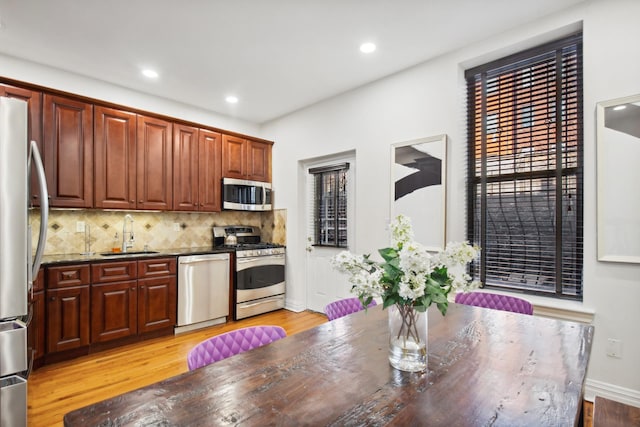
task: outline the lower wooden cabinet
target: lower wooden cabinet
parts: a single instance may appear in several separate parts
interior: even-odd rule
[[[29,342],[36,359],[43,358],[44,363],[71,358],[81,354],[126,343],[139,339],[173,333],[177,318],[177,257],[162,257],[139,260],[99,262],[73,265],[47,267],[45,275],[47,279],[46,287],[34,288],[35,292],[32,301],[33,319],[29,331]]]
[[[140,334],[167,328],[171,328],[176,325],[177,315],[177,288],[176,275],[163,277],[143,279],[138,279],[138,333]]]
[[[40,269],[33,284],[33,293],[30,299],[30,310],[31,314],[27,334],[29,354],[33,355],[34,368],[40,365],[40,361],[45,354],[45,345],[46,341],[45,332],[45,316],[46,312],[45,305],[44,269]]]
[[[47,331],[47,352],[52,353],[75,349],[89,345],[90,341],[90,288],[88,284],[83,286],[53,289],[48,289],[46,293]]]
[[[91,289],[91,343],[97,343],[137,335],[137,280],[130,281],[100,284],[92,284]]]
[[[31,304],[32,316],[31,321],[29,325],[27,334],[28,338],[28,346],[33,355],[34,364],[45,355],[45,312],[45,291],[39,291],[34,293],[30,303]]]

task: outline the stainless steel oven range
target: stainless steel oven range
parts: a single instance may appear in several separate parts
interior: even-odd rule
[[[222,226],[213,228],[214,246],[219,247],[226,247],[235,250],[234,296],[233,294],[235,308],[234,319],[240,319],[283,308],[285,304],[285,246],[260,241],[260,232],[259,227],[241,226]],[[229,236],[236,236],[230,240]],[[224,244],[231,242],[235,244]]]

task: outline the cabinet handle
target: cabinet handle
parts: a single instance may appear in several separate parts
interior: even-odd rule
[[[130,291],[134,292],[132,291],[135,291],[135,287],[131,287],[130,290]]]
[[[56,297],[52,296],[51,298],[50,296],[50,301],[55,301],[56,299]]]
[[[134,200],[130,200],[130,203],[133,204],[134,202]]]
[[[139,203],[143,203],[143,200],[139,200]]]

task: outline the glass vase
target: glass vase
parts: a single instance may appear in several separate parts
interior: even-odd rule
[[[426,371],[427,367],[427,357],[428,319],[427,312],[418,312],[411,306],[400,305],[396,304],[388,308],[389,342],[389,360],[391,365],[395,368],[403,371],[414,372],[419,372]]]

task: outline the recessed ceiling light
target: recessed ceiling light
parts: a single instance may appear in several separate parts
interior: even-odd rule
[[[225,98],[226,102],[234,104],[238,102],[238,98],[236,96],[230,95]]]
[[[157,72],[155,70],[149,69],[144,69],[143,71],[142,69],[142,73],[145,77],[152,78],[156,78],[159,76]]]
[[[375,51],[376,49],[376,45],[373,43],[368,42],[361,45],[360,46],[360,51],[364,53],[371,53]]]
[[[626,108],[626,105],[619,105],[615,107],[612,109],[616,111],[622,110]]]

